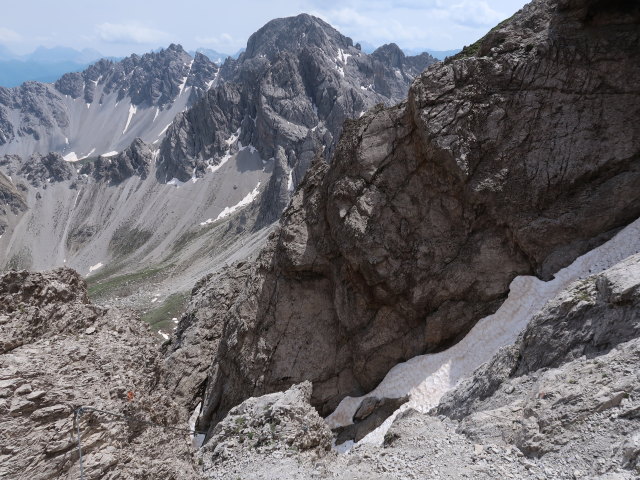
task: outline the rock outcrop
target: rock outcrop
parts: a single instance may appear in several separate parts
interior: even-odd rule
[[[189,435],[184,413],[158,384],[164,373],[159,363],[158,348],[146,325],[129,313],[97,307],[88,302],[85,283],[75,271],[67,268],[44,273],[11,272],[0,277],[0,409],[3,419],[0,423],[0,477],[8,479],[75,479],[80,477],[77,447],[77,427],[80,431],[85,478],[150,479],[154,478],[195,479]],[[177,431],[90,411],[74,420],[74,411],[80,406],[88,406],[141,420],[183,429]]]
[[[332,435],[327,425],[309,403],[312,388],[311,383],[307,382],[302,384],[293,386],[287,391],[248,399],[231,410],[225,419],[216,426],[211,437],[198,453],[198,457],[203,459],[203,471],[215,470],[217,466],[224,464],[225,469],[229,469],[232,463],[242,463],[251,465],[252,461],[260,462],[263,455],[273,456],[277,453],[291,457],[293,452],[296,456],[324,456],[331,448]]]
[[[92,176],[98,182],[105,182],[111,185],[117,185],[129,178],[137,176],[143,179],[147,177],[154,154],[151,147],[138,138],[127,148],[115,156],[105,157],[99,156],[95,161],[86,163],[78,173]]]
[[[281,390],[307,379],[314,383],[312,402],[323,415],[329,413],[345,395],[358,396],[371,390],[395,364],[419,354],[444,348],[461,337],[478,319],[494,311],[507,294],[510,281],[517,275],[534,274],[545,279],[640,215],[640,136],[636,119],[640,110],[640,92],[634,79],[640,74],[639,35],[640,11],[626,2],[535,0],[480,41],[473,57],[466,54],[432,66],[412,84],[407,101],[393,108],[375,108],[357,121],[347,121],[330,166],[319,160],[305,176],[283,218],[282,224],[256,262],[230,269],[229,274],[196,288],[188,313],[183,317],[168,360],[174,373],[173,388],[204,392],[200,427],[212,428],[230,409],[248,397]],[[213,324],[213,330],[201,329],[200,324]]]
[[[22,184],[14,185],[13,181],[0,171],[0,235],[4,234],[9,224],[10,216],[15,216],[26,210],[27,206],[24,196],[24,191],[26,190],[26,186]]]

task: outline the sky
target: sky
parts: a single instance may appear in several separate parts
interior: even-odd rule
[[[108,56],[123,56],[133,53],[141,53],[178,42],[188,50],[203,47],[231,54],[244,47],[249,36],[272,18],[291,16],[304,12],[319,16],[355,41],[365,41],[375,46],[393,41],[404,48],[456,49],[474,42],[500,21],[511,16],[527,2],[523,0],[387,0],[285,0],[255,1],[239,0],[229,1],[199,0],[112,0],[97,2],[73,0],[34,0],[24,1],[2,0],[2,15],[0,19],[0,44],[17,53],[24,54],[32,51],[38,46],[68,46],[76,49],[93,48]]]

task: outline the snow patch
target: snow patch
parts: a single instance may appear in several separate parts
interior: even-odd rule
[[[292,168],[289,172],[288,177],[287,189],[289,193],[293,192],[294,188],[293,175],[293,170]]]
[[[239,151],[243,151],[247,149],[249,149],[251,154],[254,154],[257,150],[254,146],[250,144],[246,146],[244,146],[239,142],[238,141],[239,147]]]
[[[133,105],[130,105],[129,110],[128,118],[124,129],[122,133],[124,135],[128,128],[130,124],[131,120],[133,116],[137,111],[137,107]]]
[[[157,106],[154,117],[152,121],[152,122],[156,122],[155,121],[157,118],[159,114],[159,109]]]
[[[90,273],[103,267],[103,263],[100,262],[94,265],[89,268],[89,273]]]
[[[182,81],[179,87],[179,92],[178,96],[182,95],[183,92],[189,76],[194,60],[191,60],[188,67],[187,74],[185,77],[183,77]]]
[[[238,128],[236,132],[229,137],[229,138],[225,140],[225,142],[229,147],[231,146],[238,141],[241,132],[241,128]]]
[[[109,151],[111,152],[107,152],[100,155],[102,157],[109,157],[117,155],[120,152],[114,151]]]
[[[165,340],[168,340],[170,338],[168,334],[165,333],[160,330],[158,330],[158,334],[162,336]]]
[[[352,55],[345,52],[343,49],[339,48],[338,50],[338,54],[336,58],[336,61],[340,61],[342,63],[346,65],[349,57],[353,56]]]
[[[173,123],[171,122],[162,129],[158,135],[158,137],[162,136],[167,130],[171,125]]]
[[[77,162],[79,159],[76,154],[75,152],[71,152],[64,156],[63,155],[63,159],[68,162]]]
[[[192,446],[197,449],[201,447],[204,442],[205,438],[205,434],[196,433],[195,428],[196,423],[200,413],[202,404],[200,402],[194,410],[188,421],[188,426],[191,431]]]
[[[167,185],[175,186],[178,187],[184,184],[184,182],[182,182],[178,179],[174,177],[169,182],[168,180]]]
[[[81,160],[85,159],[89,157],[95,152],[96,148],[94,148],[84,156],[79,158],[79,160]]]
[[[552,281],[544,282],[532,276],[519,276],[512,281],[507,299],[495,313],[480,320],[460,342],[443,352],[417,356],[392,368],[376,389],[361,398],[346,397],[326,420],[331,428],[352,424],[352,418],[363,399],[370,396],[396,398],[409,395],[409,401],[402,406],[379,427],[362,439],[362,443],[381,444],[387,431],[398,414],[410,407],[424,413],[437,405],[444,394],[455,387],[462,379],[469,376],[482,364],[490,360],[500,347],[513,343],[532,317],[550,300],[576,280],[601,272],[637,252],[640,247],[640,218],[619,232],[608,242],[578,258],[569,266],[557,272]]]
[[[235,212],[237,210],[252,203],[255,200],[259,193],[260,181],[256,186],[253,191],[248,194],[239,202],[235,205],[230,207],[225,207],[216,218],[215,221],[219,220],[228,216]]]

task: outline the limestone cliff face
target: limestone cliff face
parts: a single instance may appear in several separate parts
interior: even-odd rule
[[[205,400],[200,425],[210,427],[235,405],[250,396],[280,390],[306,379],[314,383],[312,402],[325,415],[345,396],[369,392],[397,362],[455,343],[479,318],[493,312],[507,294],[509,283],[516,275],[533,274],[545,279],[583,253],[597,245],[640,214],[640,88],[635,80],[640,74],[640,11],[634,2],[568,1],[539,0],[531,3],[480,41],[446,63],[433,65],[413,83],[408,99],[396,107],[374,109],[358,120],[346,122],[330,166],[320,160],[307,173],[275,233],[257,261],[228,269],[222,277],[205,279],[195,287],[189,311],[182,319],[168,361],[176,376],[172,386],[186,396],[195,391]]]

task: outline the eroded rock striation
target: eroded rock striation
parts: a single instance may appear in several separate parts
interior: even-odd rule
[[[0,477],[8,479],[75,479],[80,477],[77,448],[77,425],[74,419],[74,410],[81,406],[91,407],[169,426],[187,429],[186,414],[157,383],[164,373],[160,364],[157,346],[147,326],[130,313],[98,307],[88,302],[85,282],[74,270],[59,269],[46,273],[10,272],[0,277],[0,409],[3,419],[0,423]],[[187,479],[195,478],[188,432],[169,430],[89,411],[79,417],[85,478],[151,479],[156,478]]]
[[[413,83],[406,101],[393,108],[375,108],[356,121],[347,121],[330,166],[318,159],[301,183],[276,232],[256,262],[230,268],[225,276],[202,282],[194,290],[190,309],[182,320],[168,359],[175,376],[169,383],[180,392],[198,392],[192,401],[205,400],[199,425],[211,429],[228,411],[247,397],[280,390],[305,380],[313,381],[312,403],[325,415],[345,396],[369,392],[395,364],[416,355],[444,348],[462,336],[480,318],[494,311],[506,296],[510,282],[516,275],[533,274],[545,279],[640,215],[640,138],[637,121],[640,105],[640,91],[634,79],[640,74],[639,35],[640,11],[627,2],[541,0],[532,2],[470,49],[444,63],[433,65]]]

